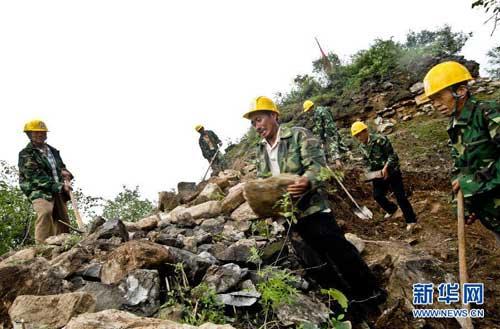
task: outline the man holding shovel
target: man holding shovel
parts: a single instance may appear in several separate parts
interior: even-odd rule
[[[221,171],[225,169],[225,165],[224,160],[219,150],[222,144],[222,143],[218,137],[213,131],[209,130],[205,130],[203,125],[199,124],[195,126],[195,130],[200,134],[199,139],[199,145],[201,149],[204,158],[208,160],[209,163],[211,163],[212,175],[217,175]]]
[[[343,143],[342,139],[329,108],[321,106],[317,106],[310,100],[306,100],[303,104],[303,112],[306,113],[310,111],[314,112],[313,120],[314,124],[312,133],[319,138],[325,147],[325,152],[329,159],[328,160],[335,163],[335,167],[340,168],[342,165],[341,161],[342,155],[348,151],[347,146]]]
[[[318,140],[305,128],[280,126],[278,122],[279,112],[274,102],[269,97],[259,96],[253,102],[250,109],[243,116],[251,121],[252,126],[263,139],[257,148],[257,177],[265,177],[274,176],[284,173],[294,174],[301,177],[288,186],[287,190],[295,201],[299,211],[298,222],[292,224],[292,231],[301,236],[305,243],[304,250],[299,251],[300,254],[307,254],[307,250],[311,250],[320,260],[322,264],[327,264],[317,276],[318,282],[326,288],[339,286],[333,277],[337,276],[348,289],[344,292],[355,302],[381,303],[385,298],[385,292],[379,289],[374,276],[354,246],[346,240],[342,231],[339,227],[327,203],[327,199],[320,192],[321,183],[318,178],[321,168],[326,166],[325,157]]]
[[[397,205],[387,199],[386,195],[389,189],[393,191],[398,204],[402,211],[407,225],[406,227],[407,231],[412,232],[416,225],[416,216],[408,199],[405,192],[397,155],[394,151],[389,139],[385,136],[369,133],[368,128],[363,122],[359,121],[352,124],[351,130],[352,136],[356,138],[360,143],[360,149],[369,170],[373,172],[376,171],[380,173],[379,177],[373,179],[373,196],[376,201],[386,212],[385,218],[389,218],[397,209]]]
[[[46,143],[48,129],[44,122],[40,120],[33,120],[25,123],[24,130],[31,142],[19,153],[19,173],[20,187],[31,202],[36,213],[35,232],[35,239],[37,243],[43,243],[47,238],[51,236],[69,232],[69,228],[60,221],[70,224],[66,204],[69,199],[69,194],[71,187],[66,182],[73,179],[73,175],[67,170],[65,165],[60,156],[59,151]]]
[[[462,190],[466,211],[467,223],[470,224],[477,219],[495,235],[498,244],[500,244],[500,104],[494,101],[479,101],[472,97],[467,82],[473,78],[467,68],[457,62],[449,61],[434,66],[426,75],[424,81],[425,94],[443,114],[450,117],[450,122],[447,129],[452,147],[452,157],[454,161],[454,167],[452,173],[452,188],[455,194]]]

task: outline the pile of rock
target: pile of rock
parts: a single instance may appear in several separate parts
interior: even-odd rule
[[[407,121],[422,115],[432,115],[435,113],[435,109],[428,98],[424,95],[424,87],[422,82],[417,82],[409,88],[411,98],[403,99],[380,110],[376,111],[377,117],[384,119],[396,119],[400,121]],[[472,94],[483,94],[490,95],[495,93],[500,87],[500,81],[489,78],[478,78],[470,83]],[[385,131],[387,127],[382,127],[379,131]]]
[[[285,267],[304,274],[292,250],[287,251],[285,221],[281,219],[260,218],[245,199],[243,183],[253,176],[250,169],[243,178],[241,172],[228,170],[200,185],[184,183],[177,193],[163,193],[163,211],[135,222],[96,218],[80,241],[74,241],[74,236],[66,234],[48,239],[46,244],[3,255],[0,259],[0,328],[65,328],[69,329],[104,328],[196,328],[178,323],[183,317],[171,295],[172,283],[181,277],[185,285],[193,287],[203,284],[214,290],[219,303],[227,306],[226,311],[236,318],[235,310],[241,309],[262,322],[258,306],[261,296],[257,286],[264,279],[257,274],[259,268],[271,265],[277,269]],[[411,328],[405,321],[395,324],[395,313],[406,314],[411,305],[411,281],[417,278],[419,282],[443,282],[450,277],[441,268],[437,260],[403,243],[366,241],[350,234],[348,238],[363,252],[373,269],[387,285],[390,295],[386,305],[388,309],[379,320],[381,327]],[[327,321],[331,313],[330,309],[315,296],[319,295],[317,286],[307,278],[297,277],[296,286],[299,292],[295,302],[275,310],[277,320],[286,325],[308,322],[315,327]],[[233,328],[229,325],[203,324],[200,328]],[[254,191],[260,191],[260,183],[254,186]],[[263,195],[263,205],[269,196]],[[169,305],[167,312],[161,305]]]

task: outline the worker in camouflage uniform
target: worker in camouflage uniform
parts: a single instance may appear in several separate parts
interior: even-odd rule
[[[314,125],[312,131],[314,135],[319,137],[321,142],[330,161],[335,161],[336,167],[342,167],[341,159],[343,154],[349,150],[343,142],[330,110],[326,107],[317,106],[317,108],[312,101],[308,100],[303,103],[303,111],[308,112],[314,109]]]
[[[362,121],[358,121],[352,124],[351,130],[352,136],[356,138],[360,143],[360,149],[369,171],[380,171],[380,177],[372,180],[373,186],[373,195],[377,203],[387,212],[384,218],[388,218],[397,211],[397,205],[389,200],[386,195],[390,188],[393,192],[397,202],[403,213],[407,226],[407,231],[412,232],[416,226],[416,216],[405,192],[403,181],[399,165],[399,160],[388,137],[376,134],[370,134],[366,125]]]
[[[354,246],[344,238],[344,234],[337,224],[326,198],[321,192],[321,182],[318,178],[321,168],[326,166],[325,157],[318,140],[306,128],[280,126],[278,122],[279,112],[273,101],[266,97],[262,96],[255,99],[251,109],[243,115],[250,120],[254,129],[264,139],[258,144],[256,160],[258,177],[267,177],[287,173],[301,176],[296,182],[288,186],[288,191],[294,200],[299,211],[297,223],[293,223],[291,229],[294,234],[298,234],[302,239],[303,246],[298,252],[308,268],[318,268],[309,272],[322,285],[328,287],[337,286],[350,296],[354,301],[364,301],[379,302],[385,298],[385,292],[379,289],[374,276]],[[315,263],[311,264],[313,258]]]
[[[222,155],[219,150],[222,144],[222,143],[218,137],[213,131],[209,130],[205,130],[203,125],[196,125],[195,130],[200,133],[199,140],[199,145],[201,149],[204,158],[208,160],[209,164],[213,160],[211,165],[212,171],[212,175],[217,175],[221,171],[225,169],[225,163]]]
[[[33,120],[25,124],[24,131],[30,139],[30,143],[19,153],[19,174],[20,188],[32,203],[34,209],[36,213],[35,232],[35,239],[37,243],[43,243],[45,239],[51,236],[69,232],[68,227],[60,222],[70,223],[66,207],[66,203],[69,199],[70,186],[67,182],[73,179],[73,175],[67,170],[58,150],[45,143],[48,131],[44,122],[39,120]]]
[[[468,82],[472,77],[467,69],[459,63],[450,61],[436,65],[428,72],[424,80],[425,93],[439,109],[441,113],[450,117],[450,122],[447,129],[452,147],[452,157],[454,161],[454,168],[452,174],[452,189],[456,194],[460,189],[463,193],[467,219],[469,224],[479,219],[484,226],[493,232],[500,244],[500,105],[494,101],[478,101],[469,93]]]

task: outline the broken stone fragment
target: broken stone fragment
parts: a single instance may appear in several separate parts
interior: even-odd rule
[[[302,294],[298,294],[293,299],[295,300],[291,303],[286,303],[277,308],[276,314],[281,323],[286,326],[294,325],[300,325],[301,323],[308,322],[319,326],[319,325],[328,321],[331,312],[329,308],[322,303]]]
[[[114,309],[127,310],[135,314],[145,316],[150,316],[157,312],[160,306],[160,280],[158,271],[154,270],[149,270],[139,269],[130,273],[116,285],[109,285],[98,282],[84,282],[84,285],[78,290],[91,294],[96,299],[96,311],[108,309]]]
[[[74,247],[58,256],[50,261],[50,265],[55,269],[56,269],[61,278],[66,278],[75,273],[79,269],[81,268],[83,264],[88,262],[92,256],[85,248],[78,247]]]
[[[424,88],[424,84],[422,82],[418,82],[416,83],[410,87],[410,92],[414,94],[419,94],[423,92]]]
[[[217,325],[210,323],[206,323],[198,327],[174,322],[169,320],[163,320],[152,318],[139,317],[127,312],[115,310],[107,310],[96,313],[90,313],[82,314],[72,319],[64,329],[92,329],[96,328],[117,329],[129,328],[146,329],[194,329],[198,328],[203,329],[235,329],[229,325]]]
[[[60,279],[56,270],[52,268],[48,261],[40,257],[38,257],[31,260],[25,261],[15,264],[14,263],[6,265],[0,268],[0,326],[9,327],[10,322],[8,314],[8,310],[18,295],[41,295],[58,294],[63,292],[63,280]]]
[[[207,271],[208,267],[212,265],[211,261],[203,257],[197,255],[188,251],[173,247],[169,247],[169,251],[173,258],[171,263],[176,264],[178,263],[183,265],[183,269],[188,279],[192,282],[199,282],[205,273]]]
[[[20,250],[12,254],[11,255],[0,262],[0,267],[17,264],[29,261],[35,258],[37,254],[37,249],[36,247],[33,247],[21,250]]]
[[[154,270],[148,270],[140,269],[134,271],[127,275],[118,286],[119,290],[121,291],[125,301],[121,307],[121,308],[132,312],[139,315],[150,316],[157,312],[160,306],[160,280],[158,271]]]
[[[195,205],[200,204],[209,201],[219,201],[223,199],[224,198],[224,194],[220,187],[217,184],[213,183],[208,183],[201,192],[196,198],[193,202]]]
[[[180,203],[186,203],[194,199],[199,192],[198,192],[196,183],[192,182],[179,182],[177,186],[178,194],[178,199]]]
[[[217,259],[228,262],[242,262],[240,263],[251,262],[249,261],[251,254],[251,249],[256,247],[256,243],[255,239],[242,239],[233,244],[228,247],[222,246],[216,247],[214,246],[213,250],[213,254]]]
[[[58,235],[48,237],[44,242],[45,244],[50,245],[63,246],[67,239],[71,237],[71,234],[67,233],[63,233]]]
[[[80,314],[90,312],[94,312],[95,306],[95,300],[93,296],[87,293],[81,292],[74,292],[65,294],[44,296],[24,295],[18,296],[11,307],[9,313],[14,329],[36,329],[53,328],[58,329],[63,327],[74,317]]]
[[[106,222],[106,220],[101,216],[97,216],[92,219],[92,220],[87,226],[87,230],[88,234],[91,234],[97,231],[98,228]]]
[[[244,202],[244,203],[240,205],[237,209],[232,212],[230,218],[235,221],[247,221],[259,218],[259,217],[253,210],[250,206],[248,202]]]
[[[76,275],[88,280],[100,280],[100,274],[102,266],[102,264],[100,263],[91,263],[83,266],[74,273]]]
[[[158,210],[161,212],[169,211],[173,209],[179,205],[179,197],[173,192],[163,191],[159,193],[158,206]]]
[[[244,183],[241,183],[236,185],[230,189],[228,195],[222,200],[221,207],[222,213],[226,214],[230,214],[232,212],[242,204],[245,200],[243,193],[244,191]]]
[[[260,293],[253,291],[236,291],[238,292],[233,292],[225,294],[217,294],[217,300],[221,303],[225,305],[239,307],[248,307],[254,305],[260,297],[261,295]]]
[[[181,222],[185,222],[188,220],[194,219],[211,218],[216,217],[221,214],[221,201],[209,201],[188,208],[182,207],[178,207],[169,214],[173,223]],[[192,227],[197,223],[194,220]]]
[[[109,220],[97,228],[95,232],[84,239],[81,244],[85,245],[92,244],[97,240],[102,239],[110,239],[114,237],[119,238],[121,242],[128,241],[129,237],[128,231],[122,221],[118,219]]]
[[[222,293],[226,292],[236,286],[248,273],[248,269],[244,268],[242,269],[237,264],[229,263],[221,266],[213,265],[209,267],[202,281],[208,285],[208,286],[216,291],[216,293]]]
[[[225,221],[223,217],[216,217],[218,218],[213,218],[207,219],[202,222],[200,226],[200,228],[209,233],[213,235],[221,233],[223,230]]]
[[[284,194],[286,193],[288,185],[294,183],[300,176],[289,174],[281,174],[279,175],[264,179],[259,179],[248,181],[244,187],[244,195],[249,205],[256,215],[262,218],[273,217],[279,217],[281,210],[277,205],[278,201],[282,200]]]
[[[140,219],[139,221],[135,222],[124,222],[124,223],[126,227],[129,232],[142,231],[150,231],[154,229],[158,226],[159,220],[159,219],[157,215],[153,215],[148,217]]]
[[[101,280],[103,283],[110,284],[116,283],[123,279],[126,275],[134,270],[142,268],[149,269],[158,267],[167,263],[176,263],[173,255],[168,247],[144,240],[135,240],[124,243],[108,255],[107,261],[103,265],[101,272]]]

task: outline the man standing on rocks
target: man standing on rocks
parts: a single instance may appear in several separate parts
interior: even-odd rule
[[[342,167],[341,159],[343,154],[349,150],[343,142],[330,110],[326,107],[318,106],[317,108],[311,100],[306,100],[303,104],[303,112],[305,113],[313,110],[314,116],[313,118],[314,124],[312,131],[314,135],[319,137],[324,147],[326,155],[327,155],[330,161],[334,161],[337,168]]]
[[[204,158],[208,160],[209,164],[213,160],[211,165],[212,171],[212,175],[217,175],[221,171],[225,169],[225,165],[223,157],[219,150],[222,144],[222,143],[218,137],[213,131],[209,130],[205,130],[203,125],[199,124],[195,126],[195,130],[200,133],[199,140],[199,145],[201,149]]]
[[[465,207],[468,211],[466,223],[470,224],[478,218],[484,226],[493,232],[500,245],[500,104],[494,101],[479,101],[472,97],[467,82],[473,78],[467,68],[457,62],[449,61],[434,66],[427,74],[424,79],[425,95],[432,100],[433,104],[441,107],[440,113],[450,117],[450,122],[447,129],[452,147],[452,157],[454,161],[454,167],[452,173],[452,188],[454,193],[463,192]]]
[[[31,142],[19,153],[19,163],[18,161],[20,188],[31,202],[36,213],[35,232],[35,239],[37,243],[43,243],[45,239],[51,236],[69,232],[68,227],[60,222],[60,220],[69,224],[69,219],[66,204],[69,198],[68,195],[71,188],[67,182],[73,179],[73,175],[68,171],[60,156],[59,151],[46,143],[48,129],[44,122],[39,120],[33,120],[25,123],[24,130]]]
[[[391,188],[394,193],[397,202],[403,213],[407,225],[406,230],[412,233],[416,225],[416,216],[405,192],[397,154],[394,151],[391,143],[387,136],[375,134],[370,134],[367,125],[360,121],[352,123],[351,131],[352,135],[360,142],[360,147],[365,163],[370,171],[380,171],[380,177],[373,179],[373,196],[376,201],[386,212],[385,218],[388,218],[395,213],[398,207],[393,202],[389,201],[386,195]]]
[[[252,126],[263,139],[257,147],[257,177],[275,176],[284,173],[296,174],[302,177],[287,187],[288,191],[296,203],[300,214],[297,223],[292,223],[292,232],[301,236],[306,245],[299,253],[307,254],[309,249],[314,255],[310,258],[320,257],[319,272],[317,277],[320,284],[326,287],[341,286],[345,293],[355,302],[366,302],[381,303],[385,298],[385,292],[379,289],[374,276],[354,246],[346,240],[327,203],[327,199],[321,192],[318,176],[322,167],[326,167],[326,160],[318,140],[305,128],[279,126],[278,119],[280,113],[275,104],[269,97],[261,96],[255,99],[250,110],[242,116],[251,121]]]

